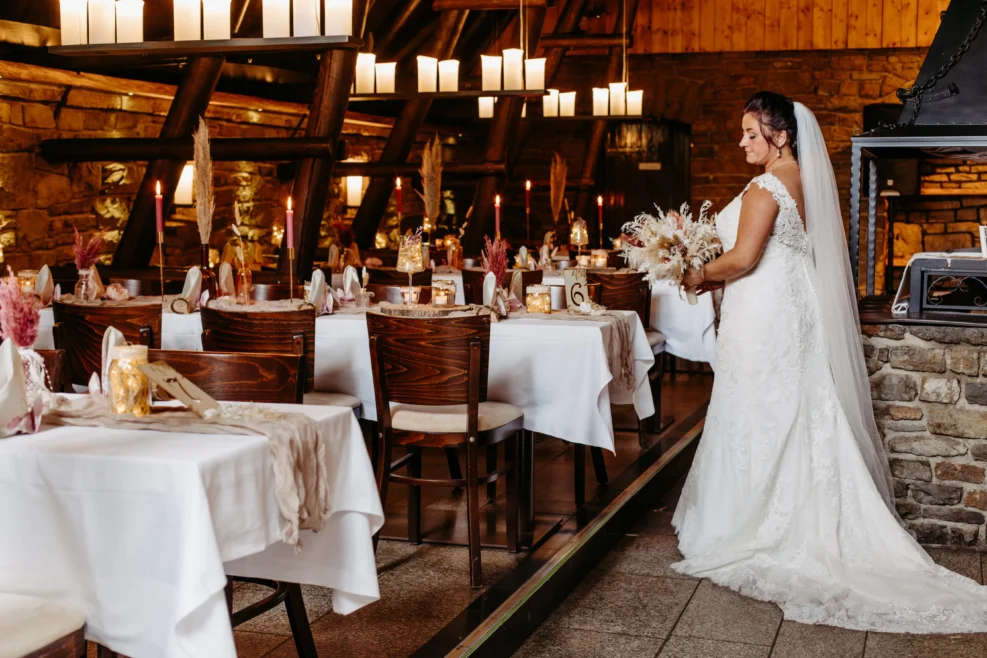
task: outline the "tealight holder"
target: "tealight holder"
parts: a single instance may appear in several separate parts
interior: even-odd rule
[[[543,285],[529,285],[526,292],[525,302],[528,313],[551,313],[552,308],[551,299],[551,290],[549,286]]]
[[[414,305],[418,303],[421,288],[418,286],[401,286],[400,291],[404,305]]]
[[[598,269],[607,268],[608,254],[606,250],[596,250],[596,249],[591,252],[591,267]]]
[[[374,297],[374,293],[370,292],[365,289],[361,289],[356,295],[356,304],[358,308],[368,308],[371,304],[371,298]]]
[[[445,280],[435,280],[432,286],[433,297],[432,301],[433,305],[454,305],[457,293],[457,285],[455,281]],[[447,301],[440,303],[437,299],[439,294],[443,294]]]
[[[111,411],[115,414],[141,417],[149,415],[151,411],[151,397],[150,382],[147,376],[138,367],[148,363],[148,347],[143,345],[125,345],[112,348],[110,355],[111,360],[108,372],[108,394]]]
[[[34,293],[36,281],[38,274],[38,270],[21,270],[16,273],[22,293]]]
[[[589,268],[591,263],[591,256],[587,254],[578,254],[576,260],[579,268]]]
[[[448,306],[454,301],[454,297],[450,297],[448,290],[437,289],[433,287],[432,296],[432,306]]]

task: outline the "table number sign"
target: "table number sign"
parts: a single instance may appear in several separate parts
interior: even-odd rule
[[[566,303],[567,307],[572,308],[578,307],[583,303],[591,301],[587,284],[587,270],[580,268],[565,269],[563,273],[565,283],[566,295]]]
[[[218,402],[186,378],[165,363],[160,361],[141,365],[137,368],[142,372],[154,383],[160,387],[175,399],[181,402],[199,416],[203,418],[214,416],[219,412],[220,406]]]

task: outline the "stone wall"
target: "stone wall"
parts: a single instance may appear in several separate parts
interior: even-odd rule
[[[863,325],[864,350],[870,375],[875,414],[889,457],[898,512],[922,544],[968,546],[986,550],[985,517],[987,510],[987,484],[984,477],[987,466],[987,328],[888,325]]]
[[[941,251],[979,246],[979,226],[987,222],[987,196],[957,196],[935,195],[929,196],[900,198],[894,205],[894,266],[904,266],[913,254],[923,251]],[[886,231],[885,224],[881,222],[881,233]]]

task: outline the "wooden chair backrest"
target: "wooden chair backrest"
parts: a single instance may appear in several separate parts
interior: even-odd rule
[[[204,308],[200,311],[202,326],[202,342],[204,351],[224,352],[297,354],[304,356],[305,392],[314,391],[315,309],[261,312],[233,311]]]
[[[589,271],[587,275],[587,282],[600,284],[600,294],[599,303],[611,310],[630,310],[638,313],[643,323],[647,323],[648,299],[650,295],[650,288],[642,273],[635,272],[617,273],[606,273]]]
[[[406,273],[397,271],[394,267],[388,268],[384,268],[368,269],[369,278],[369,282],[374,284],[408,286],[408,276]],[[432,282],[432,269],[426,269],[421,272],[412,274],[412,285],[421,286],[431,286]]]
[[[370,301],[376,304],[384,301],[395,304],[401,304],[403,301],[400,290],[401,286],[393,285],[374,284],[372,283],[367,285],[367,290],[375,295]],[[432,286],[422,286],[419,295],[419,304],[426,304],[431,301],[432,291]]]
[[[160,303],[130,304],[117,306],[99,305],[78,305],[54,300],[53,305],[55,347],[66,351],[69,366],[70,380],[73,384],[87,385],[92,373],[101,371],[103,337],[107,328],[112,326],[119,330],[129,343],[146,345],[153,349],[161,349],[162,308]]]
[[[146,296],[157,296],[161,295],[161,283],[156,270],[155,273],[155,278],[141,277],[130,278],[113,276],[109,277],[109,283],[117,283],[123,286],[130,293],[131,297]],[[184,280],[170,280],[166,279],[164,283],[165,294],[169,295],[182,293],[184,285]]]
[[[48,379],[48,383],[50,390],[54,393],[72,392],[72,388],[68,368],[67,355],[64,349],[59,349],[49,350],[39,349],[35,351],[41,356],[44,361]]]
[[[391,402],[432,405],[468,404],[471,386],[476,386],[478,401],[485,401],[489,360],[490,316],[427,318],[411,318],[367,313],[375,389],[378,395],[378,408],[385,408]],[[471,363],[471,352],[476,349],[479,363]],[[471,367],[477,380],[471,380]]]
[[[291,286],[287,283],[252,283],[251,298],[256,301],[265,301],[286,300],[291,298]],[[296,283],[293,295],[295,299],[304,299],[304,286]]]
[[[264,403],[303,403],[304,383],[303,374],[305,359],[303,355],[271,353],[210,352],[159,350],[149,350],[149,362],[163,361],[215,399],[225,401],[259,402]]]

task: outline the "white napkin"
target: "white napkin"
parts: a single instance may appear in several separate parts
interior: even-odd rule
[[[27,399],[26,382],[21,357],[12,339],[5,339],[0,346],[0,436],[7,437],[18,433],[35,431],[40,420],[40,410],[33,410]]]
[[[105,287],[98,272],[98,270],[95,265],[91,268],[92,272],[92,279],[96,287],[96,294],[97,298],[102,298],[105,293]]]
[[[232,267],[229,262],[224,261],[219,265],[218,272],[218,296],[236,296],[235,283],[233,275]]]
[[[518,300],[522,300],[522,291],[523,285],[522,272],[518,270],[514,270],[511,279],[509,287],[509,297],[513,297]]]
[[[325,310],[324,308],[327,296],[332,299],[331,295],[327,295],[327,286],[324,273],[320,268],[313,271],[310,284],[308,301],[315,306],[317,313],[321,315]],[[328,312],[331,312],[331,300],[330,307]]]
[[[355,267],[348,265],[343,272],[342,287],[345,298],[350,299],[356,299],[357,295],[360,291],[361,287],[359,276]]]
[[[520,258],[520,263],[521,267],[526,267],[528,262],[528,251],[526,246],[521,246],[518,251],[518,254]]]
[[[186,303],[177,305],[173,304],[172,309],[177,312],[188,313],[194,312],[198,307],[201,291],[202,277],[200,267],[194,266],[188,270],[183,290],[180,296]]]
[[[483,293],[482,302],[484,306],[489,306],[493,302],[497,284],[496,276],[492,272],[488,272],[485,276],[483,282]]]
[[[122,332],[111,326],[105,330],[102,346],[102,355],[100,379],[100,391],[104,393],[108,392],[108,371],[110,363],[110,355],[114,347],[126,345],[126,340]]]
[[[46,263],[41,268],[36,278],[35,291],[39,298],[43,306],[47,306],[51,303],[54,293],[54,283],[49,268]]]

